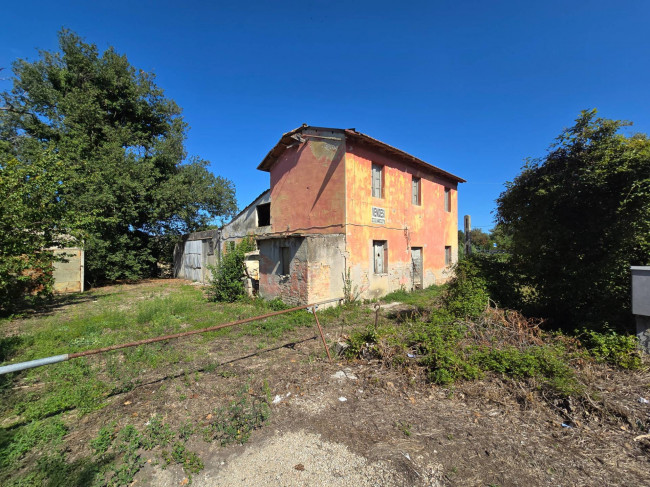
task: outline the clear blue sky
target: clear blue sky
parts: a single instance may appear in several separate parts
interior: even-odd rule
[[[469,180],[459,188],[459,216],[471,214],[474,227],[492,227],[494,202],[506,181],[515,178],[525,157],[541,157],[563,127],[569,127],[582,109],[596,107],[602,117],[634,121],[633,131],[650,132],[650,1],[477,1],[383,2],[328,1],[162,2],[113,0],[109,2],[27,1],[5,4],[0,32],[0,66],[8,67],[17,58],[37,59],[37,49],[54,50],[57,46],[57,31],[65,25],[103,50],[112,45],[138,68],[156,73],[158,85],[184,109],[184,117],[191,127],[186,144],[189,153],[210,160],[212,171],[235,182],[240,208],[269,186],[269,176],[255,168],[283,133],[302,124],[357,129]]]

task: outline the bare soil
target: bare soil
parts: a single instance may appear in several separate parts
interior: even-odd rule
[[[81,418],[66,439],[72,460],[89,455],[89,440],[109,421],[141,427],[156,413],[174,428],[190,420],[201,424],[216,407],[227,405],[241,385],[250,382],[253,393],[267,380],[274,400],[270,422],[254,432],[247,444],[224,447],[195,438],[187,444],[205,462],[205,469],[191,479],[194,486],[241,485],[287,485],[514,486],[650,486],[650,439],[634,439],[645,433],[639,425],[648,425],[650,405],[640,402],[640,398],[650,398],[650,374],[647,369],[635,372],[615,370],[604,365],[585,365],[580,377],[600,394],[592,405],[547,399],[531,384],[492,377],[447,388],[425,384],[416,366],[389,370],[374,362],[348,362],[338,356],[333,364],[328,363],[314,329],[300,329],[282,337],[271,349],[258,350],[259,337],[216,337],[205,359],[170,377],[155,371],[130,392],[113,396],[108,407]],[[190,481],[179,465],[162,468],[153,461],[137,474],[135,485],[186,485]],[[323,323],[330,343],[350,329],[339,324]],[[223,364],[213,369],[205,365],[216,361]]]

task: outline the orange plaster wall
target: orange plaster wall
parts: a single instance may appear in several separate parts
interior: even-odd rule
[[[306,142],[286,151],[271,169],[271,225],[274,232],[342,233],[345,216],[345,170],[344,165],[345,141],[342,137],[338,140],[314,138],[305,133]]]
[[[346,235],[349,264],[355,279],[366,289],[365,295],[371,298],[402,287],[411,289],[411,267],[410,247],[423,247],[423,270],[424,286],[444,281],[449,273],[444,262],[444,246],[452,246],[452,257],[455,262],[457,254],[457,184],[437,177],[363,147],[349,145],[346,155],[347,231]],[[388,247],[388,264],[389,272],[385,275],[375,275],[373,269],[372,240],[386,240]],[[373,162],[384,166],[384,198],[373,198],[371,190],[371,166]],[[411,176],[421,177],[421,206],[413,205],[411,201]],[[371,206],[385,208],[386,225],[371,223]],[[450,213],[444,210],[444,186],[451,188],[452,203]]]

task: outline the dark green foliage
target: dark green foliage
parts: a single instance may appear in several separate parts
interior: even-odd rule
[[[448,285],[444,298],[446,309],[455,316],[462,318],[470,318],[478,316],[486,307],[488,303],[488,296],[485,280],[479,271],[473,263],[467,260],[463,260],[458,262],[455,267],[455,275]]]
[[[521,277],[516,272],[511,262],[511,258],[510,254],[502,253],[475,253],[468,259],[484,281],[486,289],[491,299],[500,307],[520,310],[525,309],[529,298],[525,295]]]
[[[470,360],[482,369],[496,372],[517,379],[533,378],[539,379],[554,391],[564,396],[579,393],[581,389],[575,378],[575,374],[567,364],[568,358],[561,347],[550,345],[534,346],[521,350],[512,346],[503,348],[483,348],[472,354]]]
[[[0,151],[0,193],[3,199],[0,205],[0,312],[10,312],[16,309],[27,295],[46,296],[50,294],[52,281],[53,255],[47,248],[61,246],[73,237],[66,237],[63,233],[69,233],[70,228],[79,224],[67,208],[59,203],[60,194],[66,190],[66,182],[61,180],[65,170],[59,156],[51,152],[45,152],[37,154],[29,164],[12,157],[4,159]]]
[[[555,324],[570,329],[581,326],[597,329],[610,325],[619,329],[631,328],[632,322],[630,303],[630,265],[650,265],[650,140],[644,135],[625,136],[619,133],[625,122],[596,118],[594,110],[582,112],[575,125],[562,133],[543,160],[528,160],[522,171],[500,196],[497,201],[499,224],[512,239],[512,265],[530,291],[535,307],[532,311],[553,320]]]
[[[600,361],[609,363],[613,365],[627,369],[638,369],[642,364],[642,360],[637,345],[637,338],[633,335],[629,335],[619,334],[613,331],[598,332],[586,329],[579,335],[582,343],[588,350],[590,354]]]
[[[245,296],[245,289],[242,279],[245,275],[244,262],[245,253],[252,251],[255,247],[253,238],[245,238],[233,248],[229,250],[222,256],[220,261],[216,267],[212,269],[212,282],[207,293],[212,301],[233,302]]]
[[[82,222],[86,252],[86,277],[92,282],[119,279],[132,279],[153,275],[160,252],[170,249],[165,241],[171,236],[205,227],[211,218],[232,215],[236,209],[233,184],[229,181],[213,175],[207,170],[207,162],[199,159],[187,160],[183,144],[187,127],[181,115],[181,110],[155,83],[154,76],[136,68],[112,48],[100,53],[95,45],[86,43],[74,33],[64,30],[59,35],[59,52],[42,52],[37,61],[18,60],[14,64],[13,90],[1,94],[6,110],[0,112],[0,163],[3,167],[12,156],[26,166],[37,163],[45,151],[52,151],[66,165],[55,174],[63,184],[57,189],[56,206],[91,220]]]

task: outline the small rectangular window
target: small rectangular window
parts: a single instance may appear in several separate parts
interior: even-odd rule
[[[373,241],[373,248],[374,270],[374,274],[382,274],[387,273],[388,269],[388,260],[387,241]]]
[[[207,255],[209,256],[214,255],[214,242],[211,238],[209,241],[208,239],[208,244]]]
[[[280,269],[282,275],[290,275],[290,270],[291,256],[290,247],[282,246],[284,247],[280,247]]]
[[[444,193],[444,207],[446,212],[451,212],[451,192],[450,188],[445,188]]]
[[[266,226],[270,225],[270,202],[265,204],[261,204],[256,207],[257,213],[257,226],[259,227]]]
[[[376,164],[372,164],[372,196],[378,198],[384,198],[384,166]]]
[[[451,246],[445,246],[445,265],[448,266],[452,264],[452,255]]]
[[[412,179],[412,204],[417,205],[421,205],[421,178],[413,176]]]

